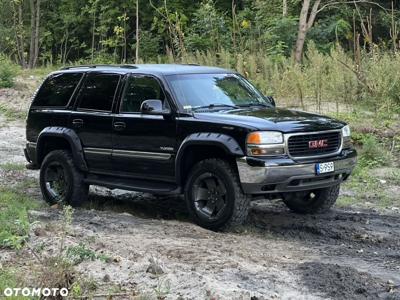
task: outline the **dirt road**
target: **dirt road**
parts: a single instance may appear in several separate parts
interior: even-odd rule
[[[342,209],[335,209],[327,214],[312,216],[301,216],[291,213],[279,202],[254,202],[248,222],[238,233],[218,233],[205,230],[190,223],[181,198],[155,198],[150,195],[92,188],[88,204],[74,212],[71,229],[66,238],[66,246],[83,244],[95,252],[111,258],[106,260],[88,259],[76,265],[77,274],[93,281],[96,286],[95,294],[113,293],[115,289],[126,292],[137,291],[143,297],[165,299],[396,299],[400,299],[400,213],[383,214],[370,210],[359,211]],[[56,252],[60,238],[59,226],[63,211],[44,207],[31,213],[32,218],[38,221],[32,228],[29,243],[33,249],[41,248],[42,255],[46,256]],[[0,155],[2,162],[23,163],[24,125],[22,121],[5,122],[4,117],[0,117]],[[0,250],[0,265],[18,264],[27,270],[34,259],[28,248],[18,252]],[[2,170],[0,172],[0,184],[10,186],[19,181],[38,177],[37,171],[16,170]],[[34,201],[41,201],[39,190],[35,187],[28,191]],[[121,294],[120,298],[129,297]]]

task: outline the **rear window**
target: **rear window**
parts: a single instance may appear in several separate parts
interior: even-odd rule
[[[74,91],[82,76],[82,73],[64,73],[62,74],[56,74],[51,76],[45,80],[38,92],[33,102],[33,106],[54,106],[63,107],[67,105]]]
[[[120,77],[119,75],[111,74],[89,74],[80,93],[80,97],[79,104],[78,108],[83,109],[87,109],[105,111],[111,111],[114,97],[119,81]]]

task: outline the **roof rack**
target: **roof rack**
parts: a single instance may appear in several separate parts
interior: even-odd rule
[[[134,65],[130,64],[112,65],[103,64],[99,64],[97,65],[85,65],[71,66],[63,67],[59,70],[81,69],[79,68],[89,68],[87,69],[102,67],[121,68],[137,69],[138,67]]]

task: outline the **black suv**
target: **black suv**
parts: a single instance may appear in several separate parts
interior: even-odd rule
[[[77,207],[87,198],[89,184],[157,194],[183,194],[190,214],[197,224],[212,229],[241,224],[248,214],[250,200],[258,196],[266,198],[282,198],[289,208],[298,213],[317,213],[329,209],[338,197],[340,183],[348,178],[356,163],[356,151],[351,147],[350,130],[345,123],[323,116],[297,111],[276,108],[273,98],[264,96],[240,74],[224,69],[191,65],[139,65],[105,66],[96,65],[65,68],[49,75],[35,95],[29,111],[26,130],[27,142],[25,153],[29,168],[40,169],[40,186],[45,200],[51,204],[61,201]]]

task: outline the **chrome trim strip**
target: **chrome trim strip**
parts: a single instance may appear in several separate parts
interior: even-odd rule
[[[338,154],[342,151],[343,147],[343,141],[342,130],[340,129],[335,129],[333,130],[326,130],[322,131],[310,132],[292,133],[284,134],[284,138],[285,150],[286,154],[291,158],[296,159],[319,158],[329,157],[330,156],[334,156]],[[290,154],[288,146],[288,142],[289,138],[293,136],[310,135],[327,133],[331,133],[332,132],[338,132],[340,135],[340,145],[337,151],[325,154],[314,155],[304,156],[294,156],[290,155]]]
[[[27,146],[29,147],[36,148],[37,147],[37,143],[35,142],[27,142]]]
[[[87,147],[89,148],[84,148],[84,153],[86,154],[90,154],[107,155],[111,155],[112,153],[112,149],[100,148],[93,148]]]
[[[167,153],[149,152],[138,151],[120,150],[114,150],[113,153],[114,156],[124,157],[135,158],[151,159],[158,160],[168,160],[170,159],[172,155]]]
[[[84,148],[84,153],[87,154],[109,155],[110,155],[122,157],[137,158],[160,160],[167,160],[171,158],[172,154],[167,153],[149,152],[138,151],[124,150],[116,150],[104,148],[93,148],[87,147],[89,148]]]

